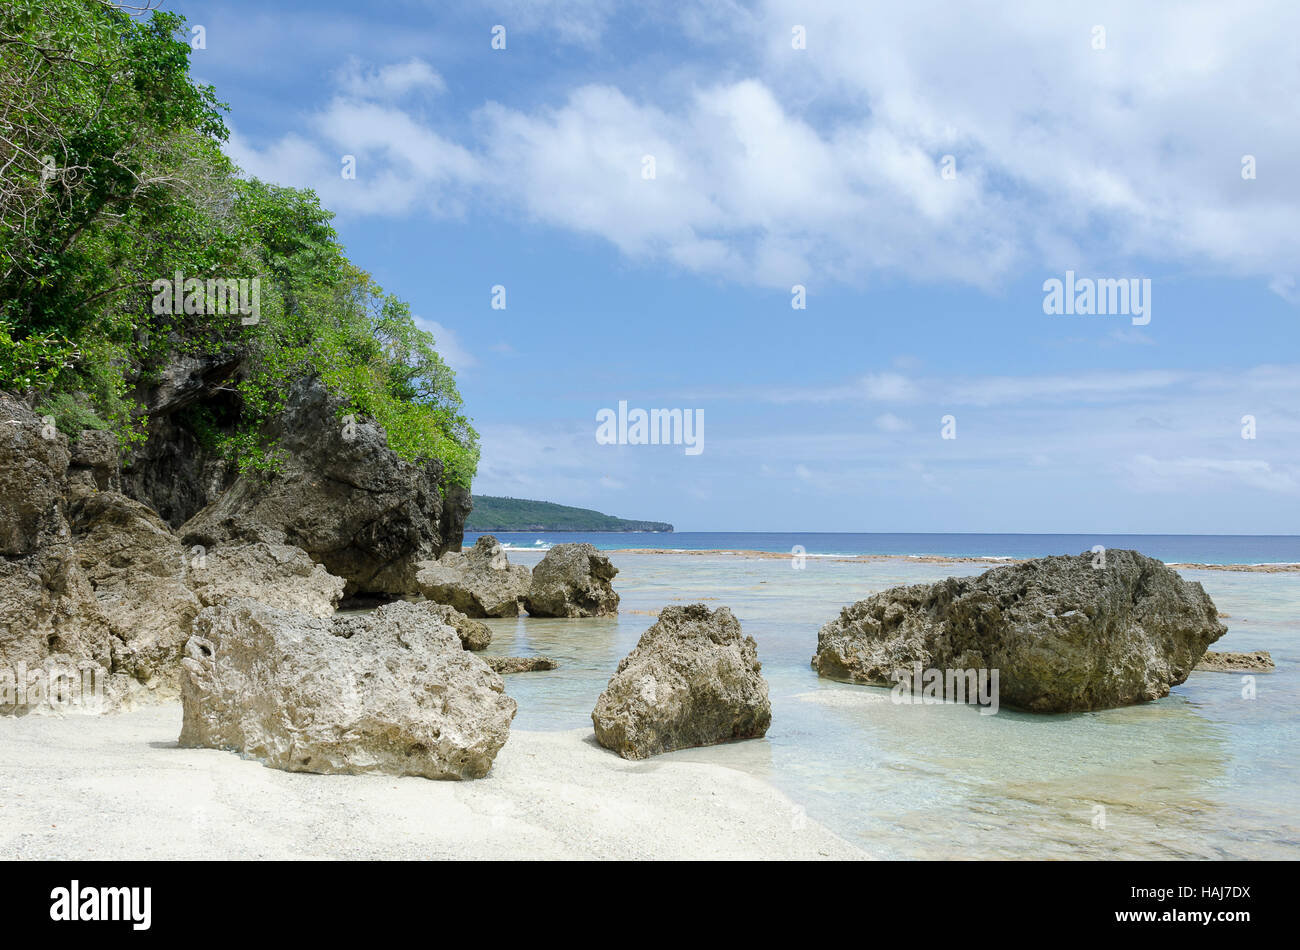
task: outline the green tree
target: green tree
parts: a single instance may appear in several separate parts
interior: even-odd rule
[[[227,134],[216,92],[189,79],[189,46],[183,17],[160,11],[132,13],[104,0],[6,0],[0,18],[0,388],[33,394],[69,429],[108,423],[127,440],[143,438],[149,421],[128,395],[181,352],[223,352],[239,356],[236,409],[197,406],[191,418],[197,432],[246,470],[273,470],[277,455],[262,435],[296,377],[315,374],[348,401],[343,411],[370,416],[386,428],[391,448],[410,461],[439,458],[449,480],[468,486],[478,463],[477,435],[464,414],[453,373],[439,357],[434,339],[416,326],[405,303],[385,293],[344,255],[327,212],[312,192],[242,179],[220,149]],[[260,322],[248,327],[231,314],[181,313],[153,306],[152,284],[179,271],[187,277],[259,280]]]

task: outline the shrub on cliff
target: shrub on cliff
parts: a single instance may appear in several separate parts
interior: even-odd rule
[[[88,427],[87,411],[127,442],[144,438],[149,420],[134,396],[180,354],[236,353],[240,359],[233,400],[197,413],[193,424],[244,471],[276,467],[275,447],[264,440],[264,424],[280,410],[289,379],[315,374],[348,400],[341,413],[372,417],[385,428],[391,448],[410,461],[439,457],[449,480],[467,487],[478,462],[477,436],[463,413],[453,374],[438,355],[433,337],[415,326],[405,303],[385,293],[347,259],[315,193],[243,179],[222,152],[225,107],[210,88],[189,79],[189,36],[183,17],[160,11],[135,16],[101,0],[10,0],[0,12],[0,215],[0,389],[23,394],[67,429]],[[260,293],[256,323],[212,304],[210,284],[198,293],[197,306],[160,306],[156,282],[177,276],[201,280],[256,280]]]

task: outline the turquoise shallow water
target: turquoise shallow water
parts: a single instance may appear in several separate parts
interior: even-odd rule
[[[766,739],[670,753],[671,760],[712,762],[751,772],[778,786],[796,803],[790,821],[818,820],[878,856],[910,858],[1096,857],[1101,858],[1300,858],[1300,574],[1183,572],[1206,586],[1230,628],[1215,650],[1271,650],[1278,670],[1255,677],[1256,698],[1244,699],[1240,674],[1196,673],[1160,702],[1094,713],[1038,716],[1004,710],[982,717],[974,706],[894,705],[887,690],[821,680],[809,667],[818,628],[846,604],[886,587],[981,571],[981,565],[808,560],[804,570],[792,570],[790,560],[716,555],[615,554],[622,603],[619,618],[492,620],[494,653],[546,653],[561,662],[557,671],[507,676],[507,690],[520,703],[515,728],[527,730],[590,728],[590,710],[614,669],[665,604],[697,601],[730,607],[757,643],[772,696],[773,723]],[[534,565],[542,552],[510,552],[512,561]]]

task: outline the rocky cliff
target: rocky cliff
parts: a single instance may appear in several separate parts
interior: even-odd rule
[[[296,545],[348,583],[347,593],[402,594],[416,592],[416,564],[459,549],[471,500],[468,491],[444,485],[442,464],[434,459],[420,466],[404,461],[388,448],[383,429],[366,420],[345,423],[338,418],[342,402],[317,381],[305,380],[296,385],[270,434],[286,458],[280,471],[268,477],[257,473],[240,476],[181,527],[180,534],[187,544],[211,545],[234,539]]]
[[[200,610],[235,596],[250,596],[273,607],[322,616],[330,614],[344,592],[416,593],[415,564],[460,548],[469,492],[443,484],[441,463],[411,464],[388,449],[383,429],[361,419],[346,428],[337,417],[341,402],[313,379],[300,380],[271,428],[285,463],[274,475],[239,475],[204,446],[182,409],[226,397],[224,384],[237,369],[222,361],[181,360],[144,397],[153,412],[148,441],[122,459],[115,436],[88,429],[69,439],[18,397],[0,392],[0,675],[0,710],[23,712],[6,688],[41,667],[90,668],[109,708],[178,693],[181,651]]]

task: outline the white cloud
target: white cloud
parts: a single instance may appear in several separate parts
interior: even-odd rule
[[[874,421],[877,428],[886,432],[902,432],[910,429],[911,425],[908,421],[898,416],[891,413],[885,413],[876,417]]]
[[[1130,468],[1138,488],[1150,491],[1167,491],[1176,486],[1183,490],[1213,488],[1228,484],[1235,484],[1265,492],[1294,493],[1300,490],[1296,472],[1276,469],[1269,461],[1256,459],[1178,458],[1160,459],[1144,454],[1133,458]]]
[[[1140,330],[1129,328],[1119,328],[1111,331],[1107,338],[1115,343],[1133,345],[1155,345],[1154,339]]]
[[[289,182],[316,186],[330,204],[355,213],[402,215],[421,210],[442,215],[489,209],[604,238],[633,260],[667,262],[684,270],[773,287],[816,280],[862,282],[881,276],[995,288],[1017,272],[1129,268],[1136,260],[1269,280],[1275,293],[1295,301],[1295,261],[1300,259],[1300,178],[1283,172],[1300,164],[1300,127],[1275,118],[1290,113],[1298,91],[1294,77],[1274,65],[1292,61],[1300,7],[1284,2],[1102,2],[1083,21],[1070,5],[1015,2],[964,9],[933,0],[863,10],[859,0],[768,0],[747,11],[732,8],[726,42],[751,58],[739,80],[729,58],[708,77],[717,53],[697,6],[679,14],[683,30],[702,45],[683,49],[680,59],[695,82],[637,85],[638,96],[612,85],[581,85],[550,106],[520,108],[506,103],[462,103],[475,131],[455,142],[393,100],[413,90],[440,90],[442,77],[420,58],[372,68],[348,64],[336,96],[307,126],[257,150],[242,139],[231,144],[240,163]],[[609,2],[553,0],[542,4],[506,3],[500,18],[523,31],[548,29],[565,41],[593,44],[612,26]],[[358,180],[339,182],[339,155],[358,156]],[[808,50],[790,49],[791,23],[807,26]],[[1107,49],[1091,48],[1092,23],[1106,24]],[[1256,156],[1259,178],[1242,180],[1241,156]],[[938,161],[953,154],[957,178],[943,180]],[[655,158],[655,179],[641,177],[645,155]]]
[[[458,372],[478,365],[478,361],[470,352],[465,349],[456,333],[438,322],[415,316],[414,320],[420,328],[432,333],[438,353],[451,369]]]
[[[442,76],[426,61],[414,57],[404,62],[386,65],[379,68],[367,68],[355,57],[351,57],[335,78],[341,91],[350,96],[362,99],[388,99],[399,98],[417,90],[425,90],[434,94],[444,92],[447,86]]]
[[[1142,370],[1136,371],[1086,372],[1068,375],[1062,374],[1017,377],[991,376],[958,381],[950,385],[935,381],[936,391],[944,392],[947,400],[960,404],[983,406],[1045,400],[1091,401],[1133,397],[1137,393],[1168,389],[1189,380],[1192,374],[1165,370]]]
[[[1269,289],[1292,305],[1300,306],[1300,290],[1294,277],[1289,275],[1283,275],[1274,278],[1269,284]]]
[[[867,17],[856,0],[832,0],[812,5],[794,0],[767,0],[754,29],[767,38],[767,67],[797,95],[835,89],[841,102],[861,101],[870,111],[870,125],[932,154],[940,151],[956,155],[959,179],[974,174],[984,195],[996,190],[1006,195],[1015,244],[1033,262],[1069,264],[1090,258],[1146,256],[1207,263],[1254,276],[1293,270],[1300,238],[1286,222],[1296,220],[1300,191],[1295,176],[1278,173],[1300,160],[1300,129],[1275,120],[1297,96],[1296,78],[1279,76],[1267,64],[1292,61],[1300,7],[1276,0],[1240,3],[1230,10],[1214,2],[1095,3],[1082,19],[1075,5],[1014,2],[965,7],[933,0],[875,7]],[[800,57],[789,49],[789,23],[806,25],[809,49]],[[1257,181],[1241,179],[1242,155],[1255,154],[1261,171]],[[1094,51],[1090,43],[1093,23],[1106,26],[1107,49]]]
[[[562,43],[593,48],[598,45],[607,28],[614,9],[613,0],[494,0],[482,5],[493,13],[492,25],[501,24],[507,27],[507,51],[510,37],[516,31],[526,35],[546,31]]]

